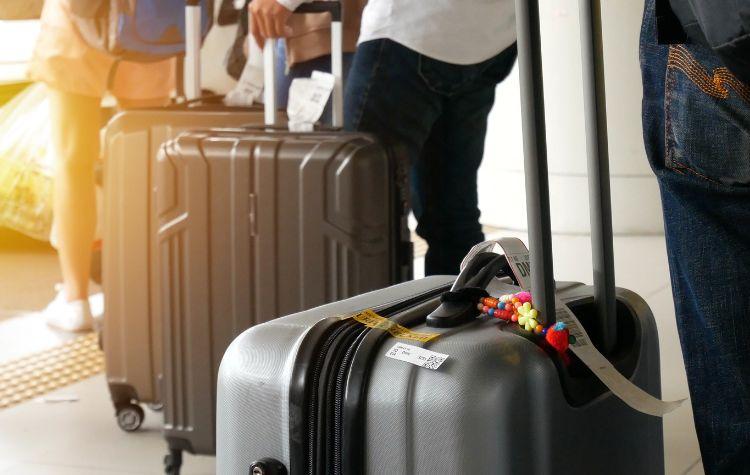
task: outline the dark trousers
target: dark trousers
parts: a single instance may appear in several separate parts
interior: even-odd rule
[[[477,189],[477,172],[483,156],[488,115],[493,105],[496,85],[510,73],[516,57],[516,46],[511,46],[496,56],[478,64],[456,65],[429,58],[390,40],[382,39],[360,43],[354,59],[346,88],[345,123],[347,130],[372,132],[389,147],[404,152],[412,172],[411,205],[418,222],[417,233],[426,240],[429,246],[425,261],[425,274],[458,274],[460,261],[471,247],[484,239],[479,220]]]
[[[641,37],[641,64],[644,88],[643,111],[644,138],[648,156],[660,186],[663,207],[668,255],[677,322],[704,468],[708,474],[735,474],[750,473],[747,455],[750,450],[750,321],[747,317],[750,306],[750,87],[740,82],[710,49],[695,45],[662,45],[657,43],[653,0],[647,0]]]

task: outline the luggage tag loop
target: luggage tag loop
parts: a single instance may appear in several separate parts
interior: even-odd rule
[[[495,240],[488,240],[473,246],[462,261],[459,269],[463,270],[475,256],[482,252],[493,253],[505,256],[510,268],[510,270],[515,281],[524,291],[529,289],[530,266],[529,253],[524,243],[519,238],[502,238]]]

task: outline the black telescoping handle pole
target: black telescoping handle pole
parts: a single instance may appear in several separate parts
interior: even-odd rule
[[[546,324],[552,324],[555,320],[555,289],[553,265],[550,215],[550,205],[543,89],[540,27],[539,16],[539,0],[516,0],[516,20],[522,111],[525,179],[531,266],[531,291],[535,304]]]
[[[612,218],[609,170],[608,144],[602,31],[601,0],[579,0],[580,32],[582,51],[582,69],[588,169],[590,216],[595,295],[598,329],[601,346],[600,350],[606,354],[612,351],[617,339],[617,328]]]

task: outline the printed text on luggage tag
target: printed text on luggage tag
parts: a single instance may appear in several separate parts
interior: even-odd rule
[[[438,369],[441,365],[450,355],[439,353],[416,346],[403,343],[396,343],[386,354],[387,357],[403,361],[425,368],[433,370]]]

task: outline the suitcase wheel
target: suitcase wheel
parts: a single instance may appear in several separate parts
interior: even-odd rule
[[[160,412],[164,409],[164,404],[159,402],[159,403],[153,402],[155,403],[148,403],[147,406],[149,409],[155,412]]]
[[[288,473],[286,467],[278,460],[271,458],[265,458],[252,462],[249,473],[252,475],[287,475]]]
[[[127,432],[132,432],[138,430],[144,419],[145,415],[143,409],[138,405],[130,403],[126,405],[121,406],[116,409],[116,415],[118,426],[123,430]]]
[[[169,453],[164,458],[164,473],[168,475],[179,475],[182,462],[182,451],[177,449],[170,449]]]

